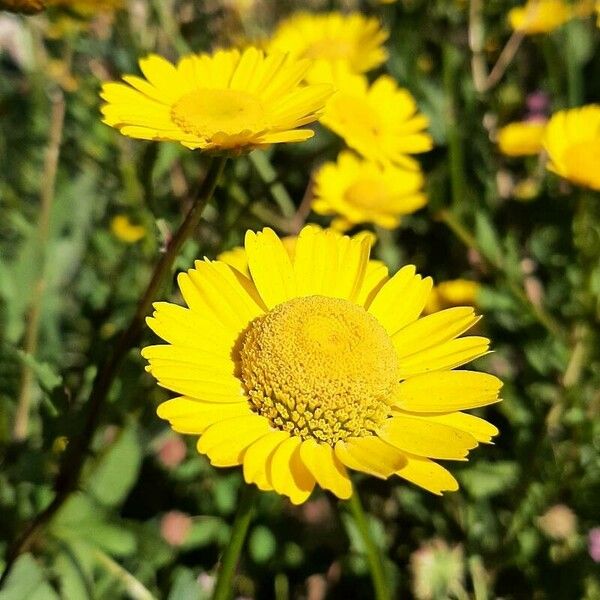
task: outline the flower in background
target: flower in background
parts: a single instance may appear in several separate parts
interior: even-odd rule
[[[434,539],[426,543],[422,544],[420,548],[410,556],[410,568],[412,576],[412,590],[416,600],[432,600],[437,598],[466,597],[466,593],[464,589],[464,575],[465,569],[463,548],[459,544],[451,548],[443,539]]]
[[[103,85],[102,96],[107,103],[102,107],[104,122],[118,129],[125,135],[136,138],[179,142],[188,148],[238,153],[274,143],[303,141],[313,136],[312,129],[297,129],[317,119],[333,89],[328,84],[300,85],[311,63],[307,60],[298,61],[279,53],[266,55],[256,48],[248,48],[241,53],[236,50],[218,51],[211,55],[205,54],[184,56],[175,66],[161,56],[151,55],[139,62],[146,79],[130,75],[123,78],[128,85],[120,83],[107,83]]]
[[[120,240],[126,243],[131,244],[138,242],[146,235],[146,230],[144,226],[133,223],[126,214],[114,216],[110,223],[110,228],[113,234]]]
[[[344,15],[338,12],[319,14],[299,12],[281,22],[269,42],[269,49],[292,54],[296,58],[307,58],[332,62],[343,61],[352,72],[362,73],[377,67],[387,59],[387,53],[383,45],[389,34],[383,29],[377,18],[369,18],[357,12]]]
[[[537,519],[538,526],[547,536],[555,540],[566,540],[575,534],[577,529],[577,517],[571,508],[563,504],[558,504],[549,508],[542,516]]]
[[[549,121],[543,141],[543,145],[550,158],[547,168],[564,178],[576,184],[596,190],[600,190],[600,170],[599,166],[600,148],[600,105],[589,105],[579,108],[560,111],[554,114]]]
[[[571,7],[565,2],[561,0],[529,0],[525,5],[511,9],[508,14],[509,23],[514,30],[517,30],[529,35],[547,33],[561,26],[572,17]]]
[[[391,165],[381,166],[376,163],[362,159],[350,152],[345,151],[340,154],[336,163],[330,162],[321,166],[315,175],[315,198],[312,206],[316,213],[336,216],[331,226],[343,231],[361,223],[373,223],[391,230],[399,224],[402,216],[414,212],[425,205],[427,200],[423,190],[424,178],[420,171],[408,171]]]
[[[475,306],[478,292],[480,288],[480,283],[473,281],[459,278],[442,282],[435,286],[432,290],[425,307],[425,313],[431,313],[451,307],[462,306]]]
[[[259,233],[247,232],[245,246],[250,274],[249,278],[222,262],[196,261],[195,268],[179,275],[178,284],[188,308],[164,302],[155,303],[155,312],[147,323],[167,344],[147,347],[141,352],[149,362],[148,371],[165,387],[181,395],[158,406],[159,417],[169,420],[174,431],[200,436],[197,447],[217,467],[243,466],[245,481],[289,497],[297,505],[308,499],[316,483],[343,499],[353,493],[348,468],[384,479],[396,474],[436,494],[459,488],[453,476],[434,460],[463,460],[478,443],[488,443],[498,430],[486,421],[460,411],[497,402],[501,381],[485,373],[454,369],[488,352],[489,340],[478,336],[458,337],[478,321],[471,307],[454,308],[419,319],[432,286],[431,279],[416,275],[414,266],[406,266],[393,276],[370,281],[365,277],[370,253],[369,236],[350,237],[307,225],[297,238],[293,260],[277,235],[268,228]]]
[[[415,100],[408,90],[399,87],[391,77],[384,75],[379,77],[370,86],[365,76],[353,74],[339,64],[335,67],[321,64],[311,71],[311,80],[332,82],[337,91],[329,101],[320,122],[343,138],[348,145],[366,158],[382,164],[392,164],[414,170],[418,169],[418,163],[408,155],[430,151],[433,146],[432,138],[425,130],[428,125],[428,118],[420,112]]]
[[[545,132],[546,122],[542,120],[531,120],[511,123],[503,127],[498,131],[497,138],[498,147],[501,153],[507,156],[516,157],[526,156],[539,154],[542,149],[542,140]]]
[[[174,510],[164,514],[160,522],[160,533],[163,539],[171,546],[180,546],[184,544],[189,534],[193,524],[192,518],[188,514]]]
[[[588,533],[588,551],[590,556],[595,563],[600,563],[600,527],[593,527]]]

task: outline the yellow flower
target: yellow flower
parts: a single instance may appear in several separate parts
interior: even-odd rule
[[[425,313],[433,313],[443,309],[459,306],[475,306],[478,292],[480,288],[480,284],[474,281],[462,279],[461,278],[442,282],[433,288],[425,307]]]
[[[120,240],[126,243],[131,244],[135,243],[143,238],[146,234],[146,230],[144,226],[133,224],[127,215],[117,215],[111,220],[110,227],[113,234]]]
[[[139,62],[146,79],[129,75],[123,78],[129,85],[118,83],[105,83],[101,95],[108,102],[102,108],[105,123],[117,128],[125,135],[143,139],[177,141],[189,148],[211,151],[228,151],[238,153],[278,142],[301,142],[313,136],[313,130],[297,128],[315,121],[333,90],[327,85],[301,85],[300,83],[311,63],[306,60],[296,61],[281,54],[265,55],[257,48],[248,48],[241,53],[236,50],[218,51],[211,55],[204,54],[184,56],[175,66],[160,56],[151,55]]]
[[[315,199],[312,206],[316,213],[327,215],[337,215],[332,225],[338,229],[345,230],[361,223],[373,223],[385,228],[392,229],[398,225],[402,216],[413,212],[424,206],[427,200],[422,190],[424,180],[421,171],[408,171],[391,165],[381,166],[376,163],[358,158],[350,152],[345,151],[340,154],[336,163],[326,163],[315,173]]]
[[[245,247],[251,276],[247,277],[221,261],[201,261],[177,279],[187,308],[159,301],[148,324],[167,344],[146,347],[141,354],[149,361],[148,371],[166,388],[180,395],[159,405],[158,416],[169,421],[176,432],[200,436],[197,447],[217,467],[243,466],[245,481],[287,496],[296,504],[306,501],[316,484],[344,499],[353,493],[348,468],[386,479],[395,474],[436,494],[457,489],[455,477],[433,460],[463,460],[479,442],[489,442],[498,430],[486,421],[460,411],[497,402],[501,383],[494,375],[454,369],[488,352],[489,340],[481,337],[458,337],[478,321],[471,307],[454,308],[419,319],[431,287],[431,279],[416,275],[414,266],[406,266],[392,277],[365,278],[370,248],[369,236],[348,237],[307,225],[298,236],[293,260],[273,230],[246,233]]]
[[[100,12],[111,12],[123,8],[124,4],[124,0],[47,0],[47,6],[57,6],[71,9],[84,16],[93,16]]]
[[[530,35],[536,34],[547,33],[559,27],[569,20],[572,16],[570,6],[561,0],[529,0],[525,5],[511,9],[508,14],[508,18],[511,26],[514,30],[518,30]]]
[[[497,138],[498,147],[501,153],[508,156],[515,157],[535,155],[541,152],[542,148],[542,141],[544,134],[546,125],[546,121],[524,121],[511,123],[503,127],[498,131]]]
[[[369,18],[357,12],[345,15],[337,12],[319,14],[300,12],[281,22],[273,35],[269,45],[270,49],[288,53],[297,58],[307,58],[331,62],[343,61],[351,71],[360,73],[368,71],[382,64],[387,58],[387,53],[383,45],[389,34],[382,29],[379,21],[374,18]]]
[[[429,151],[432,147],[432,138],[425,130],[428,125],[428,119],[420,113],[413,97],[406,89],[400,88],[390,76],[380,76],[370,87],[365,76],[353,74],[340,65],[333,67],[321,64],[316,66],[311,73],[311,80],[316,81],[332,82],[338,90],[329,101],[320,122],[343,138],[348,145],[366,158],[382,164],[393,164],[411,169],[418,169],[418,163],[408,155]]]
[[[576,184],[596,190],[600,190],[600,171],[599,167],[600,147],[600,105],[589,105],[579,108],[560,111],[553,115],[548,124],[543,143],[544,147],[550,158],[548,169],[569,180]]]

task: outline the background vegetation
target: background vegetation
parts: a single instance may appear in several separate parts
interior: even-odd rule
[[[480,360],[477,366],[502,378],[504,402],[484,412],[502,431],[494,446],[483,447],[455,470],[462,489],[440,499],[398,480],[357,479],[357,485],[400,596],[417,598],[600,599],[598,578],[600,471],[600,359],[598,333],[600,277],[600,204],[592,192],[575,188],[544,171],[541,157],[506,158],[494,143],[497,127],[527,116],[529,97],[542,98],[542,113],[595,101],[600,97],[599,31],[592,17],[576,18],[552,33],[515,40],[506,19],[511,0],[459,1],[400,0],[394,4],[266,1],[132,0],[122,10],[86,16],[71,8],[55,8],[31,18],[0,12],[0,552],[5,553],[23,529],[52,499],[54,480],[67,442],[79,432],[95,369],[130,318],[162,246],[179,223],[207,163],[205,157],[177,145],[128,140],[99,121],[99,83],[137,70],[137,59],[151,51],[169,57],[260,38],[296,7],[315,9],[354,8],[379,16],[389,31],[387,71],[412,92],[428,117],[436,148],[421,159],[427,179],[428,205],[393,231],[377,230],[376,254],[393,269],[410,262],[437,281],[464,278],[481,283],[476,305],[485,316],[479,327],[493,340],[495,353]],[[242,480],[240,469],[214,469],[194,450],[194,440],[175,436],[154,411],[167,396],[146,373],[137,349],[125,361],[85,463],[82,484],[18,562],[0,590],[1,600],[35,599],[208,598],[220,552],[227,541]],[[237,596],[253,598],[370,598],[372,591],[363,550],[353,519],[329,495],[318,493],[298,509],[274,494],[261,494],[237,582]],[[196,257],[211,256],[240,244],[244,231],[270,225],[283,234],[294,234],[306,219],[324,224],[328,221],[307,212],[307,188],[313,168],[327,159],[334,159],[343,143],[320,127],[314,139],[232,161],[195,237],[187,243],[176,267],[185,270]],[[499,74],[487,79],[508,40],[521,44]],[[124,234],[113,219],[121,214],[140,227]],[[161,297],[173,297],[171,284]]]

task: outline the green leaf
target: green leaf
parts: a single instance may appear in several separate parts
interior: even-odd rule
[[[30,368],[36,377],[42,389],[49,392],[61,385],[63,380],[61,375],[57,373],[53,366],[46,362],[39,361],[32,355],[18,349],[18,355],[22,362]]]
[[[103,505],[110,506],[116,505],[123,501],[136,481],[141,464],[142,456],[137,430],[133,425],[122,430],[116,440],[98,461],[87,483],[86,490]]]
[[[517,481],[519,469],[516,463],[508,461],[503,461],[494,463],[482,461],[478,461],[473,466],[456,473],[461,483],[471,496],[478,498],[487,498],[504,492],[512,488]]]
[[[0,594],[0,600],[59,600],[59,597],[45,580],[45,576],[43,570],[34,559],[31,554],[23,554],[16,562]]]
[[[500,240],[494,227],[488,216],[484,213],[478,212],[475,218],[475,235],[480,249],[482,253],[488,260],[494,264],[499,264],[502,260],[502,246]]]
[[[255,527],[251,533],[248,544],[250,554],[253,560],[260,564],[265,563],[271,559],[275,553],[277,548],[277,541],[271,530],[264,526],[260,525]]]

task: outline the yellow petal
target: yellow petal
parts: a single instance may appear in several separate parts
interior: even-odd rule
[[[498,435],[499,431],[494,425],[485,420],[470,414],[459,412],[454,412],[450,413],[435,414],[419,413],[410,413],[406,415],[416,418],[422,418],[431,421],[437,422],[466,432],[472,435],[478,442],[485,443],[490,443],[493,437]]]
[[[227,404],[207,403],[183,397],[179,397],[163,402],[157,409],[157,415],[161,418],[169,421],[175,431],[186,434],[201,434],[210,426],[217,422],[233,417],[252,414],[246,402]]]
[[[379,478],[386,479],[405,463],[405,457],[397,449],[376,436],[368,436],[360,438],[351,438],[337,443],[335,447],[335,453],[337,457],[343,464],[352,469],[364,472]]]
[[[301,439],[294,436],[287,439],[278,446],[272,456],[270,464],[270,479],[274,490],[279,493],[288,496],[293,504],[300,504],[309,498],[316,480],[301,460],[299,452]]]
[[[318,484],[324,489],[329,490],[341,499],[348,499],[352,493],[352,484],[345,468],[339,461],[330,445],[323,443],[319,443],[314,439],[309,439],[302,442],[300,449],[300,456],[303,462],[315,478]]]
[[[480,319],[475,315],[473,307],[454,307],[431,314],[421,318],[394,334],[392,339],[400,358],[405,357],[448,341],[462,334],[476,323]]]
[[[397,475],[435,494],[440,495],[445,491],[456,491],[459,486],[455,478],[444,468],[438,464],[426,458],[422,458],[415,456],[407,455],[407,464],[396,472]]]
[[[176,68],[166,59],[156,54],[152,54],[139,60],[139,65],[146,79],[164,95],[165,101],[171,103],[178,100],[180,93],[179,76]]]
[[[281,241],[272,229],[266,228],[261,232],[256,233],[248,230],[245,239],[245,246],[248,259],[248,263],[252,278],[265,304],[269,309],[295,296],[296,288],[294,274],[290,258]]]
[[[259,439],[249,446],[244,454],[243,461],[243,468],[244,478],[247,483],[252,483],[256,484],[258,488],[264,491],[268,491],[273,489],[270,478],[270,463],[271,457],[275,450],[282,442],[290,437],[288,432],[284,431],[272,431]]]
[[[419,419],[395,413],[393,417],[386,421],[377,433],[382,439],[401,450],[418,456],[442,459],[460,460],[466,457],[469,450],[477,446],[477,440],[468,433],[428,419]]]
[[[307,226],[300,233],[295,249],[294,266],[297,284],[297,292],[299,296],[321,295],[356,300],[361,289],[368,261],[370,249],[370,239],[365,236],[353,239],[331,230],[324,230],[314,226]]]
[[[222,467],[241,465],[245,449],[258,439],[267,434],[271,429],[268,420],[255,414],[249,414],[230,418],[217,422],[209,427],[200,438],[197,445],[198,452],[208,456],[212,465]]]
[[[432,371],[436,371],[452,369],[471,361],[486,354],[489,349],[489,339],[482,337],[474,336],[461,337],[410,355],[400,359],[399,377],[402,379]]]
[[[357,304],[361,305],[368,309],[373,299],[379,291],[388,278],[388,270],[386,265],[372,259],[368,264],[362,286],[358,296],[356,299]]]
[[[450,412],[483,406],[497,402],[499,391],[503,383],[496,377],[490,374],[461,370],[425,374],[412,377],[401,383],[394,394],[394,404],[404,410],[419,412]]]
[[[409,265],[399,270],[396,274],[383,285],[373,300],[368,310],[382,325],[391,336],[402,328],[416,320],[421,313],[432,287],[432,281],[429,277],[422,280],[420,276],[415,274],[415,266]]]

